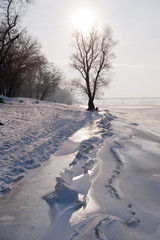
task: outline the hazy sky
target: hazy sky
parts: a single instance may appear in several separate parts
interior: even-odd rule
[[[61,69],[62,69],[68,79],[73,76],[73,70],[69,68],[69,57],[72,53],[72,49],[70,45],[71,41],[72,25],[72,19],[75,13],[81,9],[87,8],[93,12],[101,25],[109,24],[113,30],[115,39],[120,43],[116,46],[114,51],[117,56],[113,63],[114,67],[112,77],[112,81],[109,88],[105,92],[105,97],[160,97],[160,13],[160,0],[35,0],[35,4],[30,6],[24,19],[24,25],[27,27],[30,34],[38,38],[48,59],[56,64]]]

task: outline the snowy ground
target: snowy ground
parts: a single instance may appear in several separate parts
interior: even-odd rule
[[[3,194],[0,200],[0,240],[8,240],[12,239],[21,240],[37,239],[44,240],[98,239],[117,240],[160,240],[160,207],[159,203],[160,195],[160,129],[159,125],[160,115],[160,106],[146,107],[113,107],[108,110],[104,109],[98,113],[91,113],[81,109],[48,103],[37,103],[33,100],[24,100],[20,103],[19,99],[9,104],[4,104],[0,109],[1,122],[5,125],[0,127],[3,135],[2,142],[1,179],[1,193],[13,187],[13,191]],[[16,184],[16,180],[26,175],[28,171],[27,176]],[[31,170],[41,164],[48,159],[41,167]],[[28,115],[25,114],[28,109]]]
[[[13,183],[23,178],[30,170],[38,167],[52,155],[67,138],[80,128],[86,124],[90,117],[92,118],[92,116],[88,117],[88,112],[83,109],[78,109],[75,107],[69,107],[66,105],[60,105],[47,102],[42,102],[34,100],[20,98],[14,99],[4,98],[6,104],[0,104],[0,120],[4,125],[0,125],[0,136],[1,134],[0,145],[1,149],[0,154],[0,167],[1,171],[0,178],[0,193],[5,192],[12,188]]]

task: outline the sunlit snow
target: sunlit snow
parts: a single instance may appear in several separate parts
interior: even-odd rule
[[[0,211],[0,239],[7,240],[13,239],[20,240],[66,240],[77,239],[142,240],[158,240],[160,235],[160,207],[159,203],[160,195],[160,129],[159,125],[160,115],[160,106],[122,107],[111,107],[103,106],[99,112],[89,112],[79,106],[68,106],[26,99],[5,99],[6,103],[0,106],[1,121],[4,125],[0,126],[1,137],[1,171],[0,180],[1,188]]]

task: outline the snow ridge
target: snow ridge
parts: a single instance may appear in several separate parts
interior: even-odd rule
[[[97,153],[104,142],[104,139],[112,136],[111,130],[111,126],[110,121],[115,118],[107,111],[101,119],[101,120],[96,121],[95,133],[93,137],[88,139],[81,142],[79,149],[74,160],[70,165],[70,167],[61,173],[61,177],[57,179],[57,183],[55,191],[44,197],[47,202],[50,206],[50,213],[53,225],[51,227],[49,232],[45,235],[43,239],[78,239],[78,232],[75,230],[73,230],[69,222],[71,217],[73,213],[79,209],[85,209],[87,205],[89,200],[87,195],[92,183],[90,178],[94,176],[96,170],[97,158]],[[66,231],[61,232],[59,228],[59,223],[63,221],[63,227]],[[66,235],[69,230],[68,236]]]

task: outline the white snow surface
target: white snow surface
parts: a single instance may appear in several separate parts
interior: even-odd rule
[[[6,97],[1,96],[4,100],[6,104],[0,104],[0,120],[4,125],[0,125],[0,167],[1,171],[0,178],[0,194],[5,192],[11,189],[13,185],[12,183],[16,182],[24,177],[30,170],[38,167],[45,161],[49,159],[52,154],[56,152],[60,145],[71,135],[80,128],[86,124],[90,117],[88,117],[88,112],[83,109],[75,107],[69,107],[65,105],[56,104],[48,102],[39,101],[23,98],[15,98],[11,99]]]
[[[160,127],[159,123],[160,117],[160,106],[110,107],[107,111],[105,105],[100,112],[88,112],[79,107],[67,106],[44,102],[37,103],[33,100],[25,99],[4,100],[8,103],[0,106],[1,121],[4,125],[0,126],[0,130],[2,134],[2,157],[0,161],[1,167],[1,186],[2,197],[0,201],[0,240],[76,240],[80,239],[85,240],[99,239],[108,240],[160,240],[160,234]],[[29,170],[28,177],[15,183],[21,176],[25,176]],[[4,194],[9,188],[14,188]]]

